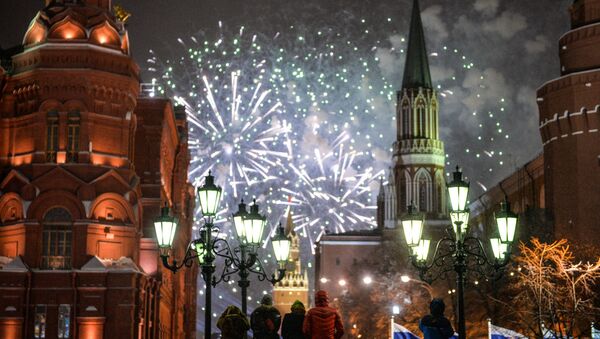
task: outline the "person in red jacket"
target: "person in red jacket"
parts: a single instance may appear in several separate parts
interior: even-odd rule
[[[303,324],[303,332],[306,337],[312,339],[338,339],[342,337],[344,333],[344,328],[339,314],[336,309],[329,306],[328,295],[326,291],[320,290],[315,295],[315,301],[316,307],[310,309],[306,315]]]

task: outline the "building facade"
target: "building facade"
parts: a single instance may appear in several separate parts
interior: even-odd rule
[[[273,286],[273,297],[274,305],[280,312],[282,316],[286,313],[290,312],[292,304],[297,300],[301,301],[307,309],[309,306],[309,282],[307,269],[302,266],[301,255],[300,238],[294,229],[291,213],[291,208],[288,209],[285,233],[291,240],[290,256],[286,268],[285,278]]]
[[[180,219],[174,252],[183,252],[190,239],[193,216],[194,191],[187,181],[188,162],[186,114],[175,112],[169,100],[139,97],[139,68],[129,54],[129,38],[125,25],[126,16],[114,14],[110,0],[47,0],[44,7],[31,22],[23,40],[23,46],[4,53],[0,80],[0,338],[195,338],[196,269],[177,275],[161,268],[152,223],[162,205],[167,204]]]

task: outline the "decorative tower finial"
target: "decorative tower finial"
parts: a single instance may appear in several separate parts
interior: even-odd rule
[[[425,37],[420,13],[419,0],[414,0],[413,5],[410,27],[407,54],[403,78],[402,88],[411,88],[415,89],[419,87],[433,89],[431,78],[425,42]]]

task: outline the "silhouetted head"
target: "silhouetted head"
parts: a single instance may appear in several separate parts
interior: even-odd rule
[[[271,306],[273,305],[273,300],[271,295],[267,294],[262,297],[261,302],[262,305]]]
[[[445,308],[445,305],[443,300],[439,298],[435,298],[431,301],[430,306],[430,311],[431,315],[436,316],[443,316]]]
[[[301,301],[297,300],[292,304],[291,309],[292,312],[301,313],[305,313],[305,307],[303,303]]]
[[[321,290],[315,293],[315,304],[318,306],[328,306],[329,302],[327,291]]]

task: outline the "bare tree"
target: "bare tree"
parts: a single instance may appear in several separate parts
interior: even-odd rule
[[[529,246],[521,241],[520,247],[520,254],[516,259],[518,270],[512,288],[515,293],[514,299],[505,304],[512,309],[516,316],[515,321],[529,328],[525,329],[536,337],[543,337],[544,327],[554,331],[559,338],[568,338],[579,335],[589,327],[590,318],[599,311],[594,305],[594,299],[598,297],[597,289],[600,282],[600,257],[596,257],[594,262],[577,262],[566,240],[562,239],[549,244],[541,242],[536,238],[532,238]]]

